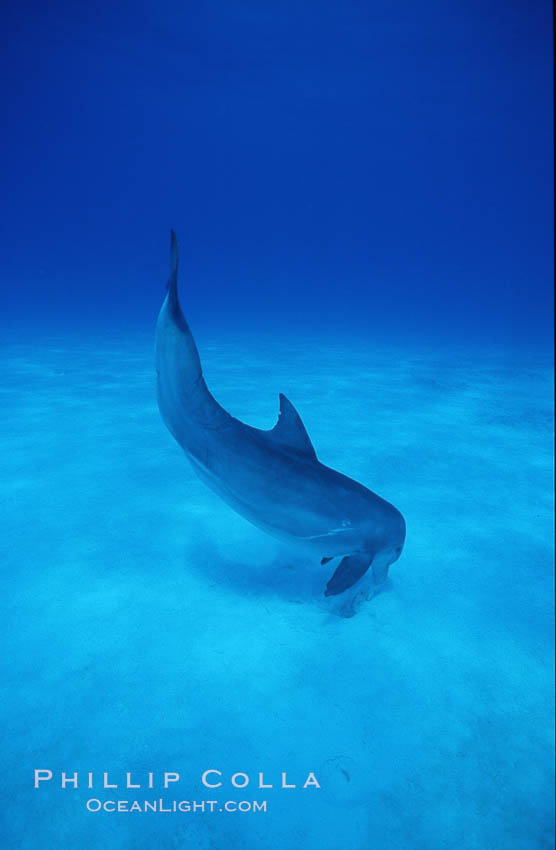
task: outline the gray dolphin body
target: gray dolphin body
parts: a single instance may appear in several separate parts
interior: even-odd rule
[[[395,507],[356,481],[320,463],[299,415],[285,396],[280,394],[280,414],[276,425],[270,431],[253,428],[234,418],[221,407],[210,393],[204,380],[198,350],[180,307],[177,291],[178,249],[176,237],[172,231],[171,270],[166,294],[158,319],[156,331],[156,360],[159,409],[165,424],[185,452],[197,475],[238,513],[268,533],[303,547],[324,563],[341,555],[342,560],[326,586],[325,596],[334,596],[355,585],[371,565],[375,584],[380,584],[386,577],[389,565],[400,556],[405,539],[405,523],[402,515]]]

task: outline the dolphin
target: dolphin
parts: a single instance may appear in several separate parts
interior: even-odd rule
[[[320,462],[301,418],[291,402],[281,393],[278,421],[270,431],[254,428],[231,416],[214,398],[206,385],[196,344],[180,307],[177,288],[178,268],[178,242],[173,230],[171,234],[170,273],[165,296],[156,325],[156,358],[158,406],[164,423],[184,451],[196,474],[232,508],[262,530],[296,545],[320,559],[322,565],[335,558],[342,559],[324,589],[324,596],[335,596],[356,585],[372,564],[373,584],[380,586],[386,578],[389,566],[399,558],[405,541],[406,528],[403,516],[394,506],[354,480]]]

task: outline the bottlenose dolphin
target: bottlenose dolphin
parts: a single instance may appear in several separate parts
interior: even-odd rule
[[[156,326],[156,358],[158,406],[166,426],[185,452],[194,470],[203,481],[237,512],[264,531],[302,547],[321,559],[321,565],[339,556],[343,559],[326,585],[325,596],[335,596],[355,585],[371,566],[374,584],[379,585],[386,579],[389,565],[399,558],[405,541],[405,520],[395,507],[356,481],[320,463],[301,419],[291,402],[281,393],[278,422],[271,430],[263,430],[244,424],[221,407],[211,394],[204,380],[198,350],[179,303],[177,288],[178,262],[178,242],[172,230],[170,278]]]

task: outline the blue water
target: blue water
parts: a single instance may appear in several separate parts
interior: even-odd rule
[[[524,850],[553,847],[553,644],[551,362],[535,349],[410,345],[372,347],[370,342],[291,335],[199,334],[206,380],[218,400],[233,414],[257,427],[273,426],[281,390],[297,405],[321,460],[361,481],[398,506],[407,520],[407,544],[383,591],[349,620],[333,615],[322,594],[329,572],[249,525],[200,483],[161,421],[156,407],[152,339],[129,332],[114,337],[67,334],[13,339],[5,344],[1,434],[3,679],[2,848],[166,848],[350,850],[447,850],[453,848]],[[91,813],[85,807],[93,799],[266,800],[267,813]],[[154,771],[157,790],[87,790],[87,771],[121,785],[128,770],[138,783]],[[202,789],[200,774],[208,768],[251,776],[248,788]],[[276,785],[283,770],[299,786],[313,770],[322,789],[257,790],[258,771]],[[81,787],[60,789],[60,771],[79,772]],[[33,790],[33,770],[52,769],[54,779]],[[162,790],[161,772],[179,771],[180,783]]]

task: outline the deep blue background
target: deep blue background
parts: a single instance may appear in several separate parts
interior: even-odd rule
[[[38,320],[44,328],[81,326],[152,329],[166,273],[169,227],[178,229],[189,286],[182,299],[193,326],[319,328],[328,336],[340,329],[422,338],[548,341],[551,331],[552,221],[552,77],[551,4],[486,0],[407,2],[242,2],[40,3],[26,1],[3,5],[1,74],[4,81],[2,149],[3,180],[1,273],[4,285],[4,322],[24,325]]]

